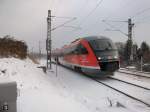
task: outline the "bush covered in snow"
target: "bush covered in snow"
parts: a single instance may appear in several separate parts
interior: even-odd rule
[[[0,57],[14,57],[23,59],[27,57],[27,46],[25,42],[17,40],[9,36],[5,36],[4,38],[0,38]]]

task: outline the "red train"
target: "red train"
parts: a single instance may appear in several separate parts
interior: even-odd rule
[[[69,45],[65,45],[64,47],[60,49],[56,49],[52,52],[53,56],[58,63],[73,69],[79,71],[80,71],[90,76],[104,76],[113,75],[114,72],[119,69],[119,58],[117,49],[114,43],[108,38],[101,36],[89,36],[91,37],[86,37],[78,39],[74,41]]]

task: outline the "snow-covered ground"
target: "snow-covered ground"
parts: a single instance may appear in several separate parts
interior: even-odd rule
[[[5,73],[1,72],[0,73],[1,80],[8,78],[17,82],[18,92],[17,104],[17,108],[18,112],[88,112],[88,109],[83,105],[79,102],[77,102],[71,98],[69,97],[65,97],[60,94],[58,89],[53,85],[50,82],[48,74],[43,73],[42,69],[37,68],[38,65],[34,64],[33,64],[31,60],[27,59],[23,61],[18,59],[12,58],[8,59],[6,58],[4,59],[0,59],[0,71],[5,71]]]
[[[4,78],[8,78],[17,82],[18,89],[17,108],[18,112],[74,112],[150,112],[150,108],[146,107],[145,105],[131,99],[109,88],[99,84],[98,83],[83,75],[72,71],[68,69],[64,68],[60,66],[57,67],[57,76],[56,73],[56,65],[53,65],[52,68],[53,71],[47,71],[47,73],[44,73],[41,68],[36,68],[39,66],[46,63],[45,60],[41,60],[41,65],[35,64],[30,60],[29,59],[23,60],[21,60],[13,58],[6,58],[4,59],[0,59],[0,71],[6,71],[4,72],[0,72],[1,81]]]

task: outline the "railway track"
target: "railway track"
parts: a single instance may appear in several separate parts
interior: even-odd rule
[[[107,84],[107,83],[101,80],[89,77],[91,78],[91,79],[99,83],[112,89],[130,98],[144,104],[145,105],[149,107],[150,107],[150,103],[146,101],[144,101],[144,100],[131,95],[121,90],[117,89],[117,88],[112,86],[111,84]],[[138,85],[130,84],[140,88],[147,90],[149,90],[149,88],[139,87]],[[113,80],[117,80],[125,83],[131,84],[130,83],[116,79]]]
[[[150,73],[141,72],[137,71],[130,71],[126,69],[121,69],[118,71],[116,72],[123,73],[136,76],[145,78],[149,78],[150,80]]]
[[[140,85],[134,84],[133,83],[122,80],[112,77],[107,77],[110,79],[116,80],[121,82],[135,86],[146,90],[150,90],[150,88],[145,87]]]
[[[120,68],[120,70],[125,70],[133,72],[141,73],[145,74],[149,74],[150,76],[150,72],[146,72],[137,70],[132,70],[125,68]]]
[[[102,80],[90,77],[87,77],[97,82],[98,83],[110,88],[128,97],[143,104],[147,106],[148,107],[150,107],[150,101],[144,101],[144,99],[136,97],[137,96],[132,95],[127,92],[125,92],[121,90],[116,87],[114,87],[110,84],[106,84],[108,83]],[[147,91],[150,92],[150,88],[148,88],[134,84],[133,84],[129,82],[128,82],[118,79],[110,77],[108,78],[111,79],[112,81],[112,79],[117,81],[131,85],[139,88]]]

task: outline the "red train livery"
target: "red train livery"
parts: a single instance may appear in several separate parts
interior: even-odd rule
[[[90,76],[100,76],[104,77],[109,75],[113,75],[114,72],[119,69],[119,59],[118,52],[114,43],[108,38],[101,36],[89,36],[91,37],[86,37],[78,39],[74,41],[69,45],[65,45],[64,47],[60,49],[56,49],[53,51],[52,52],[53,56],[58,63],[73,69],[79,71],[80,71]]]

